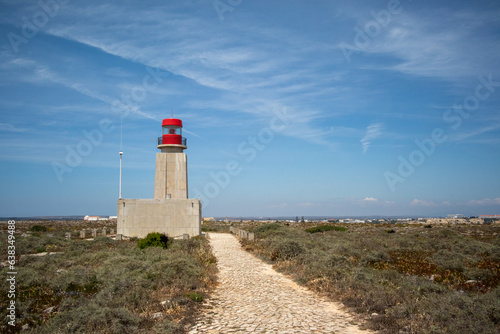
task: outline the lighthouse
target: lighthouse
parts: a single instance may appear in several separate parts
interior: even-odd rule
[[[162,125],[162,136],[158,138],[158,144],[157,148],[161,150],[156,156],[156,166],[154,196],[155,199],[188,199],[187,173],[187,159],[186,155],[183,151],[187,148],[186,142],[186,138],[182,137],[182,120],[174,118],[168,118],[163,120]]]
[[[187,147],[187,140],[182,135],[183,124],[181,119],[175,118],[167,118],[162,120],[162,134],[158,139],[157,148],[161,151],[156,153],[156,160],[154,194],[154,199],[118,199],[118,214],[117,233],[132,237],[143,237],[152,232],[165,233],[172,237],[181,236],[185,234],[192,236],[201,234],[201,204],[199,199],[188,199],[188,188],[187,157],[184,151]]]

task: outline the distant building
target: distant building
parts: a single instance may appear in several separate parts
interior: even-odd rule
[[[448,213],[447,218],[457,219],[460,218],[464,218],[464,215],[462,214],[449,214]]]
[[[488,218],[493,219],[500,219],[500,215],[479,215],[479,218],[484,219]]]
[[[213,217],[204,217],[203,220],[203,222],[214,222],[217,220]]]
[[[117,216],[102,217],[98,216],[91,216],[87,215],[84,217],[84,221],[101,221],[112,220],[116,220],[117,218]]]

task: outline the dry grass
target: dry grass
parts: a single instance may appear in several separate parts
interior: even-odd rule
[[[296,228],[275,224],[254,227],[258,239],[254,242],[244,241],[246,249],[273,263],[275,268],[292,276],[297,282],[343,303],[357,312],[368,321],[371,328],[387,333],[500,333],[500,226],[494,225],[450,227],[446,226],[427,228],[421,225],[335,224],[348,230],[338,228],[325,232],[307,233],[303,226]]]
[[[229,233],[231,224],[233,223],[228,223],[221,221],[209,221],[205,222],[202,222],[202,232],[206,232]]]
[[[82,229],[92,229],[94,228],[101,229],[105,227],[109,229],[110,228],[114,228],[116,232],[117,223],[116,220],[89,221],[79,220],[35,220],[33,221],[16,221],[16,231],[20,233],[25,233],[29,231],[33,226],[38,225],[47,228],[47,232],[51,233],[55,232],[64,231],[68,232],[73,231],[78,231]],[[0,233],[7,231],[7,226],[8,226],[6,221],[0,221]]]
[[[50,246],[61,253],[39,257],[23,257],[17,265],[16,297],[17,331],[24,325],[29,325],[29,333],[182,333],[184,327],[192,320],[201,300],[215,284],[216,274],[216,261],[206,240],[200,237],[173,241],[168,249],[152,247],[141,250],[137,247],[137,242],[117,241],[104,237],[98,237],[92,241],[80,240],[64,240],[64,230],[60,230],[50,237],[45,233],[36,233],[23,237],[16,235],[16,248],[24,253],[36,253],[37,248]],[[0,284],[0,305],[7,305],[7,283],[4,279]],[[5,321],[0,324],[0,333],[12,330]],[[1,308],[0,315],[5,320],[6,310]],[[3,275],[8,270],[3,268]]]

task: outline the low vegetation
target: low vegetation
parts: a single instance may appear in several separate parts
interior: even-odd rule
[[[115,220],[84,221],[82,220],[35,220],[31,221],[16,221],[16,232],[20,233],[37,232],[48,232],[50,233],[63,231],[68,232],[79,232],[82,228],[91,229],[95,228],[100,229],[105,227],[109,229],[110,228],[116,229],[117,224]],[[0,221],[0,232],[7,230],[7,221]]]
[[[386,333],[500,333],[500,225],[451,227],[396,224],[347,224],[325,225],[303,229],[279,224],[267,224],[253,228],[257,238],[255,242],[243,241],[246,249],[273,263],[275,268],[290,275],[299,283],[341,302],[359,313],[367,322],[370,328]]]
[[[4,321],[0,323],[0,332],[19,331],[24,325],[25,333],[182,333],[185,325],[191,322],[200,303],[215,283],[216,275],[216,261],[206,240],[200,237],[183,240],[168,240],[168,248],[158,247],[139,248],[136,241],[115,241],[106,237],[97,237],[93,241],[73,239],[67,241],[61,232],[48,233],[32,232],[30,236],[16,234],[17,254],[35,254],[41,250],[55,252],[44,256],[18,256],[16,283],[17,326],[13,329]],[[0,306],[9,303],[7,281],[3,279],[0,283]],[[6,309],[2,307],[0,317],[6,319]],[[5,266],[2,270],[2,278],[9,269]],[[5,239],[7,234],[2,234],[0,239]]]
[[[30,227],[30,231],[35,232],[45,232],[47,231],[47,227],[40,225],[34,225]]]
[[[154,233],[149,233],[145,238],[141,239],[138,240],[137,244],[140,249],[144,249],[148,247],[155,247],[168,248],[169,239],[168,238],[165,234],[163,234],[156,232],[152,232]]]
[[[219,232],[223,233],[231,231],[230,230],[231,223],[227,223],[223,221],[205,221],[203,222],[202,223],[202,231],[205,232]]]
[[[334,230],[343,232],[347,230],[346,228],[341,226],[324,225],[320,225],[318,226],[317,226],[305,229],[306,232],[310,233],[314,233],[330,231]]]

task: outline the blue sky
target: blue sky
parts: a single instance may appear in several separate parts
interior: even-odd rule
[[[188,144],[189,197],[202,198],[204,216],[391,215],[500,214],[500,3],[496,1],[251,1],[247,0],[167,1],[82,1],[55,0],[29,1],[0,1],[0,216],[116,214],[121,121],[123,125],[123,198],[153,198],[156,139],[161,133],[161,121],[172,113],[183,120]]]

